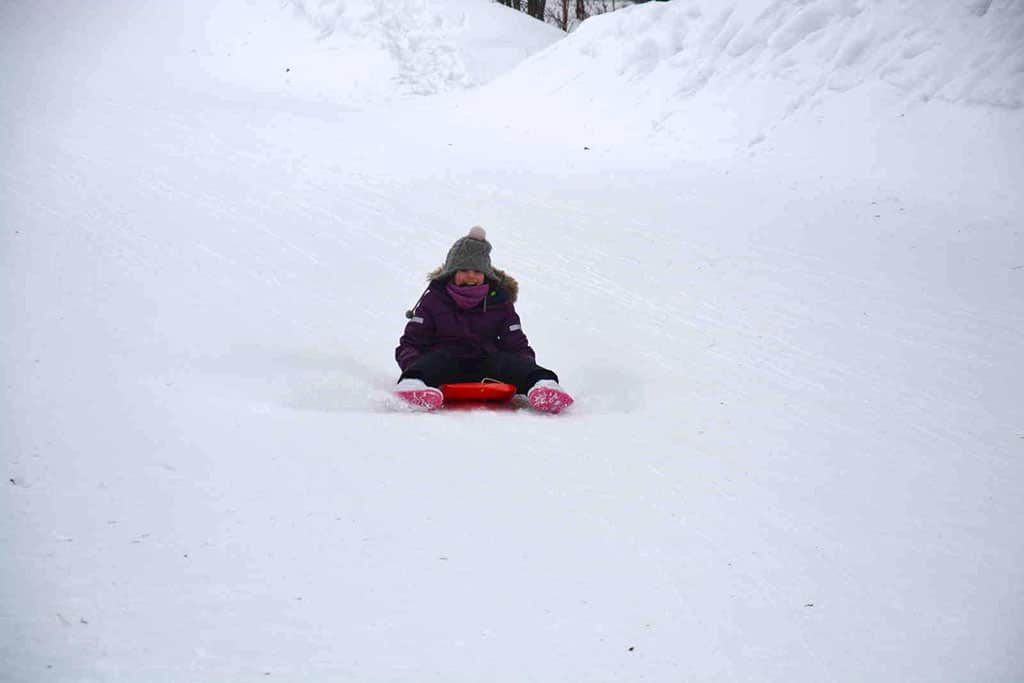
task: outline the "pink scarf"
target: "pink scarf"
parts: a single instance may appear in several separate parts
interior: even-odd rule
[[[489,285],[486,283],[474,286],[461,287],[449,282],[445,288],[460,309],[469,309],[478,305],[486,296],[489,290]]]

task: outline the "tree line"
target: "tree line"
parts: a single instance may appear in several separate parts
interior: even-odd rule
[[[564,31],[569,31],[588,17],[614,10],[646,0],[496,0],[498,3],[523,12],[539,20],[555,25]]]

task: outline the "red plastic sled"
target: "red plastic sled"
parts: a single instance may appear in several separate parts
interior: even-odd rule
[[[468,402],[473,403],[505,403],[511,400],[515,394],[517,388],[513,385],[492,380],[485,380],[481,382],[473,382],[444,384],[440,387],[444,396],[445,405]]]

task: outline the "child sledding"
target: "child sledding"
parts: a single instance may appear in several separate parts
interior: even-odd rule
[[[476,226],[452,245],[442,266],[430,274],[428,287],[412,310],[407,312],[408,322],[394,354],[402,372],[394,394],[414,406],[432,411],[446,402],[442,387],[448,384],[449,400],[465,393],[451,389],[451,385],[494,381],[514,386],[517,394],[524,395],[534,410],[556,414],[573,403],[572,397],[560,387],[556,373],[538,365],[514,306],[518,292],[518,282],[508,274],[492,267],[490,259],[491,246],[482,227]]]

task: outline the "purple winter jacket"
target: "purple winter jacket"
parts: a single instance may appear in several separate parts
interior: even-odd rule
[[[422,354],[432,350],[445,350],[462,359],[479,359],[498,351],[506,351],[521,354],[533,360],[535,355],[521,326],[520,319],[513,306],[518,292],[518,282],[500,270],[495,270],[501,279],[499,283],[489,282],[490,290],[481,303],[470,309],[460,309],[446,290],[447,279],[433,280],[413,310],[395,352],[395,358],[403,372]]]

